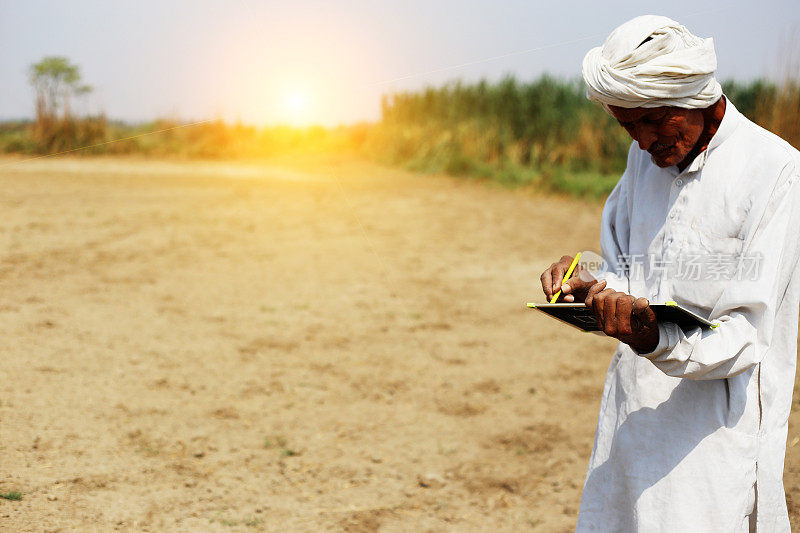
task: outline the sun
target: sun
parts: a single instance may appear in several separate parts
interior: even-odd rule
[[[298,91],[288,92],[286,99],[287,108],[291,111],[296,113],[300,113],[307,110],[308,104],[308,96],[303,92]]]
[[[288,87],[284,90],[283,101],[283,106],[284,118],[289,122],[295,125],[303,125],[308,123],[310,119],[311,107],[311,103],[308,91],[301,87]]]

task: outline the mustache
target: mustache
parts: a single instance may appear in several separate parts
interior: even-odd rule
[[[652,154],[658,154],[665,151],[671,147],[671,145],[663,143],[656,141],[649,147],[647,151]]]

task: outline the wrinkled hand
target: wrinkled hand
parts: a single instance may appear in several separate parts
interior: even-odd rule
[[[600,328],[606,335],[616,338],[641,353],[647,353],[653,351],[658,344],[659,338],[658,324],[654,312],[650,307],[647,298],[636,298],[631,295],[608,288],[605,281],[601,281],[591,286],[584,301],[594,314]]]
[[[558,301],[563,302],[585,301],[589,288],[598,282],[585,270],[578,265],[569,280],[562,285],[562,281],[574,258],[565,255],[557,262],[552,264],[541,276],[542,287],[548,303],[554,294],[560,289],[563,290]]]

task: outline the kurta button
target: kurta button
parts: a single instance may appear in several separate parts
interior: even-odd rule
[[[676,182],[677,187],[678,186],[682,186],[683,183],[682,179],[678,179]]]
[[[676,213],[672,212],[669,215],[670,220],[675,218],[675,214]]]

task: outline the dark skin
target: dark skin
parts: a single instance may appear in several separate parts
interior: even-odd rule
[[[607,288],[605,281],[597,281],[585,272],[574,274],[565,284],[560,284],[573,259],[569,256],[564,256],[541,275],[542,286],[548,302],[559,289],[563,291],[558,301],[565,302],[583,301],[593,311],[599,328],[607,335],[616,338],[642,353],[652,352],[658,344],[659,336],[657,320],[646,298],[639,298]]]
[[[725,112],[725,100],[723,96],[713,105],[704,109],[687,109],[672,107],[644,108],[624,108],[610,106],[611,113],[638,144],[640,149],[648,151],[654,164],[663,168],[675,166],[682,171],[701,153],[707,148],[711,139],[718,129]],[[648,300],[606,288],[605,280],[599,282],[586,272],[578,271],[562,286],[562,280],[573,259],[569,256],[564,256],[541,275],[542,287],[548,302],[559,288],[563,291],[558,300],[564,302],[584,301],[593,312],[600,328],[606,335],[616,338],[641,353],[654,351],[659,339],[658,324]]]
[[[674,107],[640,108],[623,108],[609,105],[612,114],[620,124],[638,144],[641,149],[650,152],[654,164],[663,168],[675,165],[682,171],[706,148],[719,127],[725,111],[725,100],[723,96],[713,105],[704,109],[686,109]]]

